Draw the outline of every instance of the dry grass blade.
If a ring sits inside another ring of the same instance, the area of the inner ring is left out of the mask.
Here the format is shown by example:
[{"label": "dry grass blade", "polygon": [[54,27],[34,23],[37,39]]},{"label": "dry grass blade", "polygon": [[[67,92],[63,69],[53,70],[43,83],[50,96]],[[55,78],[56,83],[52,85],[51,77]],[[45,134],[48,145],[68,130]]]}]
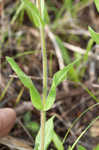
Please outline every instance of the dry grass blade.
[{"label": "dry grass blade", "polygon": [[[65,47],[74,52],[76,52],[83,55],[86,53],[85,49],[81,48],[71,44],[64,42],[64,47]],[[99,60],[99,56],[94,54],[95,53],[89,52],[88,55],[90,57],[92,57],[96,59],[97,60]]]},{"label": "dry grass blade", "polygon": [[33,150],[31,146],[29,145],[30,144],[25,141],[14,138],[10,136],[6,136],[6,137],[0,139],[0,144],[6,145],[7,146],[12,149],[23,150]]},{"label": "dry grass blade", "polygon": [[[49,27],[47,26],[46,25],[45,29],[49,37],[52,42],[55,49],[56,55],[58,59],[59,64],[59,68],[62,69],[65,67],[64,63],[60,49],[56,41],[54,34],[51,32]],[[67,82],[63,82],[63,87],[66,92],[70,91],[69,90],[68,87],[68,83]]]}]

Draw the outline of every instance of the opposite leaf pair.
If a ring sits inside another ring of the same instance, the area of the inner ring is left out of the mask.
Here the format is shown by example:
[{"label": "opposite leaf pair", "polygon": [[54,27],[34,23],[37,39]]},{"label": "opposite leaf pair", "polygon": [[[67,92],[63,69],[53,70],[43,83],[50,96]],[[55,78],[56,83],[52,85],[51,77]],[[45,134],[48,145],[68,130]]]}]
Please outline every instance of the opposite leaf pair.
[{"label": "opposite leaf pair", "polygon": [[46,103],[43,109],[43,106],[40,94],[39,93],[32,82],[32,81],[19,67],[13,59],[14,58],[6,57],[7,61],[8,61],[12,68],[16,73],[21,81],[24,85],[26,87],[29,89],[30,94],[33,106],[37,109],[39,110],[46,111],[50,109],[54,103],[56,96],[56,88],[60,83],[66,79],[68,71],[72,68],[74,64],[78,62],[79,59],[76,60],[72,63],[65,67],[61,70],[56,73],[55,74],[53,78],[53,80],[48,96],[46,100]]}]

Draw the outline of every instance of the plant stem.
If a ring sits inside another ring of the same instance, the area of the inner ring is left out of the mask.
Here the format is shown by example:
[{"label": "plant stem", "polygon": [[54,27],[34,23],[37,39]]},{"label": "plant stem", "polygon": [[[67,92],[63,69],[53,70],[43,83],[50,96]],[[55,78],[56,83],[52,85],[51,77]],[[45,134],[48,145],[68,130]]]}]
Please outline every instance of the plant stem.
[{"label": "plant stem", "polygon": [[[43,102],[42,100],[43,106],[45,106],[47,93],[47,58],[46,49],[45,42],[44,29],[42,26],[40,32],[41,30],[41,41],[42,45],[41,43],[42,47],[42,52],[43,66]],[[45,130],[45,125],[46,117],[46,113],[47,112],[43,111],[41,113],[41,150],[44,150],[44,144]]]},{"label": "plant stem", "polygon": [[[47,90],[47,60],[46,47],[45,40],[44,27],[42,26],[40,26],[41,41],[42,56],[43,66],[43,101],[42,99],[43,107],[44,107],[46,102]],[[45,136],[45,126],[46,116],[46,112],[45,111],[41,111],[41,143],[40,150],[44,150],[44,146]],[[37,0],[38,10],[39,8],[40,14],[41,15],[42,15],[41,12],[41,6],[40,2],[41,4],[41,0]]]}]

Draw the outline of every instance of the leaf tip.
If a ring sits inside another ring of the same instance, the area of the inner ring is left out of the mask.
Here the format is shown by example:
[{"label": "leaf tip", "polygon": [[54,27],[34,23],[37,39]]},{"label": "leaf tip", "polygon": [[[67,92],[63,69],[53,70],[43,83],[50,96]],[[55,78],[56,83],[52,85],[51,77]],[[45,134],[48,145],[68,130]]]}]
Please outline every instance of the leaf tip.
[{"label": "leaf tip", "polygon": [[89,32],[93,31],[93,30],[89,25],[88,28]]},{"label": "leaf tip", "polygon": [[8,56],[6,56],[6,60],[9,61],[11,58]]}]

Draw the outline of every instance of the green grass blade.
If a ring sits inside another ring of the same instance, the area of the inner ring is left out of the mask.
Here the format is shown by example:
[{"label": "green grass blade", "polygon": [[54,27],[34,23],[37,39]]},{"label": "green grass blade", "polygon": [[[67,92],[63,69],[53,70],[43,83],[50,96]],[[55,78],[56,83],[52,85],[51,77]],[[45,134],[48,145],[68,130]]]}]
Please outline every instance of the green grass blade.
[{"label": "green grass blade", "polygon": [[34,23],[36,27],[40,28],[40,26],[44,26],[45,24],[41,17],[39,12],[36,6],[29,0],[22,0],[23,4],[24,2],[24,7],[32,23]]},{"label": "green grass blade", "polygon": [[21,3],[16,12],[16,13],[12,19],[11,24],[13,24],[17,18],[21,11],[22,10],[24,9],[24,3]]},{"label": "green grass blade", "polygon": [[99,44],[99,33],[97,33],[90,27],[88,27],[88,29],[90,33],[93,40],[98,44]]},{"label": "green grass blade", "polygon": [[95,95],[86,87],[85,86],[84,84],[80,83],[81,87],[82,86],[85,91],[87,91],[88,94],[98,103],[99,103],[99,99],[97,99]]},{"label": "green grass blade", "polygon": [[92,48],[93,43],[94,43],[93,39],[90,39],[88,42],[87,49],[86,47],[86,52],[84,56],[84,61],[86,62],[88,59],[88,54]]},{"label": "green grass blade", "polygon": [[64,136],[63,143],[64,143],[67,137],[70,132],[70,131],[72,128],[81,118],[82,117],[90,110],[99,105],[99,103],[97,103],[89,107],[83,112],[80,114],[81,115],[77,117],[74,121],[71,126],[66,133],[65,138]]},{"label": "green grass blade", "polygon": [[13,81],[13,77],[11,78],[10,79],[7,84],[2,93],[0,96],[0,100],[1,102],[4,97],[9,87]]},{"label": "green grass blade", "polygon": [[13,57],[14,59],[17,58],[24,56],[23,57],[26,55],[36,54],[35,53],[35,51],[37,52],[39,50],[35,50],[36,51],[31,50],[32,51],[21,52],[17,54]]},{"label": "green grass blade", "polygon": [[99,119],[99,116],[97,116],[85,129],[76,140],[73,145],[72,144],[71,150],[73,150],[78,142],[81,138],[87,131],[94,123],[95,121]]},{"label": "green grass blade", "polygon": [[[83,61],[84,62],[86,63],[88,60],[88,55],[90,51],[92,48],[93,43],[94,43],[93,39],[90,39],[88,42],[86,50],[86,53],[84,54]],[[80,74],[82,77],[83,77],[85,73],[86,69],[86,66],[85,66],[81,69]]]}]

